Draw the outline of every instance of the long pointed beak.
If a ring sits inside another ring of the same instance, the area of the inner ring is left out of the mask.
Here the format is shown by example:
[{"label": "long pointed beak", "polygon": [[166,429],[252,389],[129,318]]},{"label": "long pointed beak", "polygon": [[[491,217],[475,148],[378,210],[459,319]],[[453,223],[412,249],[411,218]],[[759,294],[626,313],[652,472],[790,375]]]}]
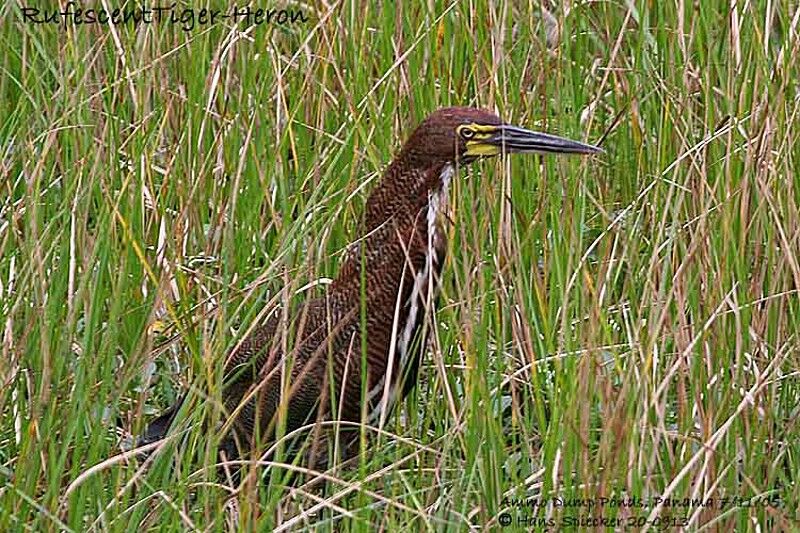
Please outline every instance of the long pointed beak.
[{"label": "long pointed beak", "polygon": [[503,125],[498,127],[496,133],[484,142],[499,147],[501,152],[512,153],[568,154],[593,154],[605,152],[600,147],[553,135],[533,131],[511,125]]}]

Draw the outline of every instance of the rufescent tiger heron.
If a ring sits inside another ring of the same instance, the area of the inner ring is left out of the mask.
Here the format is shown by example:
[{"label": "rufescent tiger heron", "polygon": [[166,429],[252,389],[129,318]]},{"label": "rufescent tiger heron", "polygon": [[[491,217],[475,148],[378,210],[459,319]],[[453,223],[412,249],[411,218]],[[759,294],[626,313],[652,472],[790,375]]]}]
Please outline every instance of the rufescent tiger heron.
[{"label": "rufescent tiger heron", "polygon": [[[326,287],[325,294],[298,305],[284,321],[280,312],[273,312],[230,352],[224,366],[223,402],[227,418],[221,450],[238,457],[246,450],[264,451],[281,423],[283,436],[305,426],[320,428],[319,421],[336,420],[382,426],[391,408],[415,386],[431,315],[434,311],[446,249],[443,211],[447,209],[449,184],[457,169],[478,159],[503,153],[594,154],[603,151],[595,146],[507,124],[490,111],[468,107],[450,107],[433,112],[417,127],[369,196],[359,235],[348,251],[336,279]],[[166,436],[184,398],[149,424],[137,444],[154,443]],[[285,337],[294,341],[284,345]]]}]

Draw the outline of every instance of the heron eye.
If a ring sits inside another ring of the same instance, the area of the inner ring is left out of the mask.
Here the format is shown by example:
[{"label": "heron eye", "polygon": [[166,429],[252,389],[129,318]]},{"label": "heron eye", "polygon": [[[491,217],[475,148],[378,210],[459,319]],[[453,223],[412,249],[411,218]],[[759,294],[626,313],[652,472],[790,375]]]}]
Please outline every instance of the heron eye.
[{"label": "heron eye", "polygon": [[468,128],[461,128],[460,133],[461,137],[466,140],[470,139],[474,136],[475,132],[472,129]]}]

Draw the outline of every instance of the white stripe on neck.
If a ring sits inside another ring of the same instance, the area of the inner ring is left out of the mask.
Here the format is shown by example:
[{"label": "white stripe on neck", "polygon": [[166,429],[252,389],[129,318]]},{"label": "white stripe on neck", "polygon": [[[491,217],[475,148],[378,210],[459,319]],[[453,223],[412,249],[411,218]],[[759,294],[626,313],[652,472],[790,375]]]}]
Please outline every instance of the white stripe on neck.
[{"label": "white stripe on neck", "polygon": [[[427,244],[424,268],[415,275],[411,294],[408,301],[409,311],[397,341],[395,352],[389,356],[399,356],[399,365],[393,365],[393,372],[399,372],[401,377],[405,379],[411,343],[413,342],[417,317],[422,308],[430,310],[432,306],[432,298],[438,291],[438,279],[433,280],[433,270],[439,259],[437,255],[435,243],[440,238],[437,220],[443,205],[446,206],[449,201],[449,187],[454,171],[453,165],[447,164],[442,170],[440,176],[441,183],[439,189],[428,193],[427,226]],[[382,401],[369,413],[368,421],[372,424],[378,423],[382,427],[387,413],[381,409],[384,402]],[[391,409],[403,384],[399,378],[389,389],[389,397],[386,403],[387,411]],[[386,376],[382,376],[381,380],[368,394],[367,401],[372,401],[374,397],[385,389]],[[426,345],[421,343],[418,349],[422,352]],[[433,286],[433,291],[427,291],[429,286]]]}]

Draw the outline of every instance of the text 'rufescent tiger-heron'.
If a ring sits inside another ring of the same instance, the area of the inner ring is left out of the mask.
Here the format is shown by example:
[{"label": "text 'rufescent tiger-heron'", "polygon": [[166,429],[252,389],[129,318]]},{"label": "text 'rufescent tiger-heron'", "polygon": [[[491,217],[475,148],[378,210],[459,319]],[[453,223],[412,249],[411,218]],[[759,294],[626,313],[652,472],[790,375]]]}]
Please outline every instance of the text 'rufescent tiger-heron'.
[{"label": "text 'rufescent tiger-heron'", "polygon": [[[443,212],[448,204],[449,184],[458,167],[502,153],[593,154],[603,151],[595,146],[506,124],[491,111],[467,107],[450,107],[433,112],[415,130],[369,196],[359,234],[335,277],[323,296],[305,301],[291,312],[288,323],[275,311],[229,353],[224,368],[223,400],[228,419],[221,430],[225,432],[221,448],[229,458],[241,456],[245,450],[264,451],[275,434],[276,425],[285,423],[279,434],[287,435],[304,426],[320,428],[317,422],[329,420],[382,425],[391,408],[416,385],[421,355],[425,350],[428,318],[434,311],[446,249]],[[184,398],[149,424],[137,443],[141,446],[165,438]],[[294,342],[284,354],[282,330],[288,327]]]}]

